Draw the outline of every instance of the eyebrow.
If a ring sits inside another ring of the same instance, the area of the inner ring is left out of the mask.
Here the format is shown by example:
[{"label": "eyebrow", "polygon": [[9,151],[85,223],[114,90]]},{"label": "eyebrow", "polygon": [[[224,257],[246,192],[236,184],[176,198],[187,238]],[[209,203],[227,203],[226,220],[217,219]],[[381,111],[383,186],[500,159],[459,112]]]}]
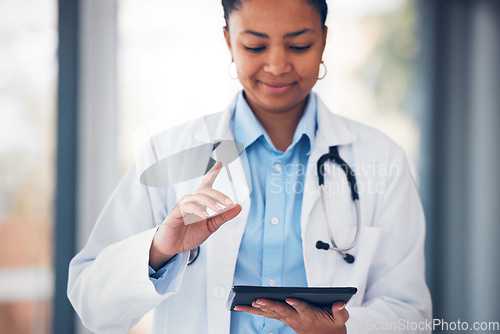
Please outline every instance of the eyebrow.
[{"label": "eyebrow", "polygon": [[[312,32],[313,30],[306,28],[295,32],[287,33],[282,37],[284,38],[291,38],[296,37],[308,32]],[[262,33],[250,30],[246,30],[241,34],[249,34],[253,35],[257,37],[269,39],[269,35]]]}]

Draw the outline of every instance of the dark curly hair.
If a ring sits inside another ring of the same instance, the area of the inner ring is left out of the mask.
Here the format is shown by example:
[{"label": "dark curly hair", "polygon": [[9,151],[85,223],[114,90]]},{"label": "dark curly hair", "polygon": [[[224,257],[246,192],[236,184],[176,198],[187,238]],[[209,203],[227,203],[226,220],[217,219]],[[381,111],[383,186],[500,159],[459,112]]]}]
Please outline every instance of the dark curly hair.
[{"label": "dark curly hair", "polygon": [[[226,27],[228,27],[229,17],[232,12],[240,9],[244,0],[221,0],[224,11],[224,16],[226,23]],[[328,9],[326,2],[326,0],[304,0],[314,7],[318,12],[320,14],[323,28],[324,30]]]}]

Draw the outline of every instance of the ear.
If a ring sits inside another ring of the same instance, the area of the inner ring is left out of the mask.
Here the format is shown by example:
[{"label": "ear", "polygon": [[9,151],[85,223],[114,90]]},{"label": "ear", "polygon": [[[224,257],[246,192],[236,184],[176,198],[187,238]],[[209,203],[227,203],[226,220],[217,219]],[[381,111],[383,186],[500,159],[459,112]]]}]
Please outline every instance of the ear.
[{"label": "ear", "polygon": [[224,37],[229,51],[231,55],[231,60],[234,61],[233,52],[231,44],[230,37],[229,33],[228,28],[229,27],[225,26],[223,28]]},{"label": "ear", "polygon": [[323,36],[323,53],[325,48],[326,47],[326,43],[328,31],[328,27],[326,26],[324,27]]}]

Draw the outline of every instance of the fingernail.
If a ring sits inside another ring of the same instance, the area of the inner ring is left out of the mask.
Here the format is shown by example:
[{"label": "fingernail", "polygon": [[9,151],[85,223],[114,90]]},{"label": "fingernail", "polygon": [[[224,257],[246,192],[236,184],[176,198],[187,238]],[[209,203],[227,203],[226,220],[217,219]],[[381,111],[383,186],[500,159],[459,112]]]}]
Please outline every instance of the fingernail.
[{"label": "fingernail", "polygon": [[232,202],[229,198],[225,200],[225,203],[229,205],[233,204],[233,200]]},{"label": "fingernail", "polygon": [[234,309],[236,311],[240,311],[240,308],[237,306],[235,306]]},{"label": "fingernail", "polygon": [[255,303],[261,306],[265,306],[265,303],[264,303],[260,301],[259,301]]},{"label": "fingernail", "polygon": [[252,307],[256,308],[260,308],[260,304],[259,306],[258,304],[255,300],[253,303],[252,301]]},{"label": "fingernail", "polygon": [[286,300],[285,300],[287,304],[288,304],[292,306],[294,305],[294,303],[290,301]]},{"label": "fingernail", "polygon": [[344,304],[338,308],[338,311],[341,311],[345,309],[345,304]]},{"label": "fingernail", "polygon": [[206,217],[209,217],[209,213],[204,211],[205,212],[203,212]]},{"label": "fingernail", "polygon": [[215,207],[218,209],[216,210],[221,210],[222,208],[222,206],[217,203],[216,202]]}]

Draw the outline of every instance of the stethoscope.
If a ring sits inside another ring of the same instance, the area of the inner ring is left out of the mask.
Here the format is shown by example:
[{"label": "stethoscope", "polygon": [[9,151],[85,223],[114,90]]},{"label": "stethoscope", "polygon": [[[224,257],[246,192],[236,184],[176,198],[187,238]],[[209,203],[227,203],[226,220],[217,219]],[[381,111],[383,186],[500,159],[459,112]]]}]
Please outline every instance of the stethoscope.
[{"label": "stethoscope", "polygon": [[[330,160],[338,165],[345,173],[351,192],[351,196],[354,202],[356,211],[357,218],[356,231],[354,239],[352,243],[346,247],[338,247],[334,239],[332,231],[327,219],[325,220],[331,245],[320,240],[317,241],[316,246],[317,249],[329,250],[333,250],[339,253],[347,263],[353,263],[356,257],[346,252],[355,246],[358,240],[360,227],[361,223],[360,216],[359,197],[355,175],[353,171],[345,161],[340,157],[337,146],[329,146],[329,152],[320,157],[317,163],[317,170],[319,185],[321,189],[321,199],[325,217],[327,218],[326,205],[325,201],[326,191],[324,183],[325,163]],[[189,265],[195,262],[199,255],[200,251],[200,245],[196,248],[191,250],[189,255],[188,264]]]},{"label": "stethoscope", "polygon": [[[329,146],[329,152],[320,157],[317,163],[317,170],[319,185],[321,189],[321,197],[329,239],[330,239],[331,245],[320,240],[317,241],[316,246],[317,249],[329,250],[333,250],[339,253],[347,263],[353,263],[356,257],[346,252],[355,246],[358,240],[361,223],[360,216],[359,197],[355,175],[353,171],[345,161],[340,156],[338,150],[338,146]],[[351,192],[351,197],[354,202],[357,216],[356,231],[354,239],[352,243],[346,247],[339,247],[335,242],[331,228],[328,222],[326,209],[325,196],[327,196],[326,191],[326,187],[324,183],[325,163],[330,160],[337,165],[345,172]]]},{"label": "stethoscope", "polygon": [[197,259],[199,255],[200,251],[200,246],[198,246],[198,247],[191,250],[190,249],[188,261],[187,265],[190,265],[194,263]]}]

